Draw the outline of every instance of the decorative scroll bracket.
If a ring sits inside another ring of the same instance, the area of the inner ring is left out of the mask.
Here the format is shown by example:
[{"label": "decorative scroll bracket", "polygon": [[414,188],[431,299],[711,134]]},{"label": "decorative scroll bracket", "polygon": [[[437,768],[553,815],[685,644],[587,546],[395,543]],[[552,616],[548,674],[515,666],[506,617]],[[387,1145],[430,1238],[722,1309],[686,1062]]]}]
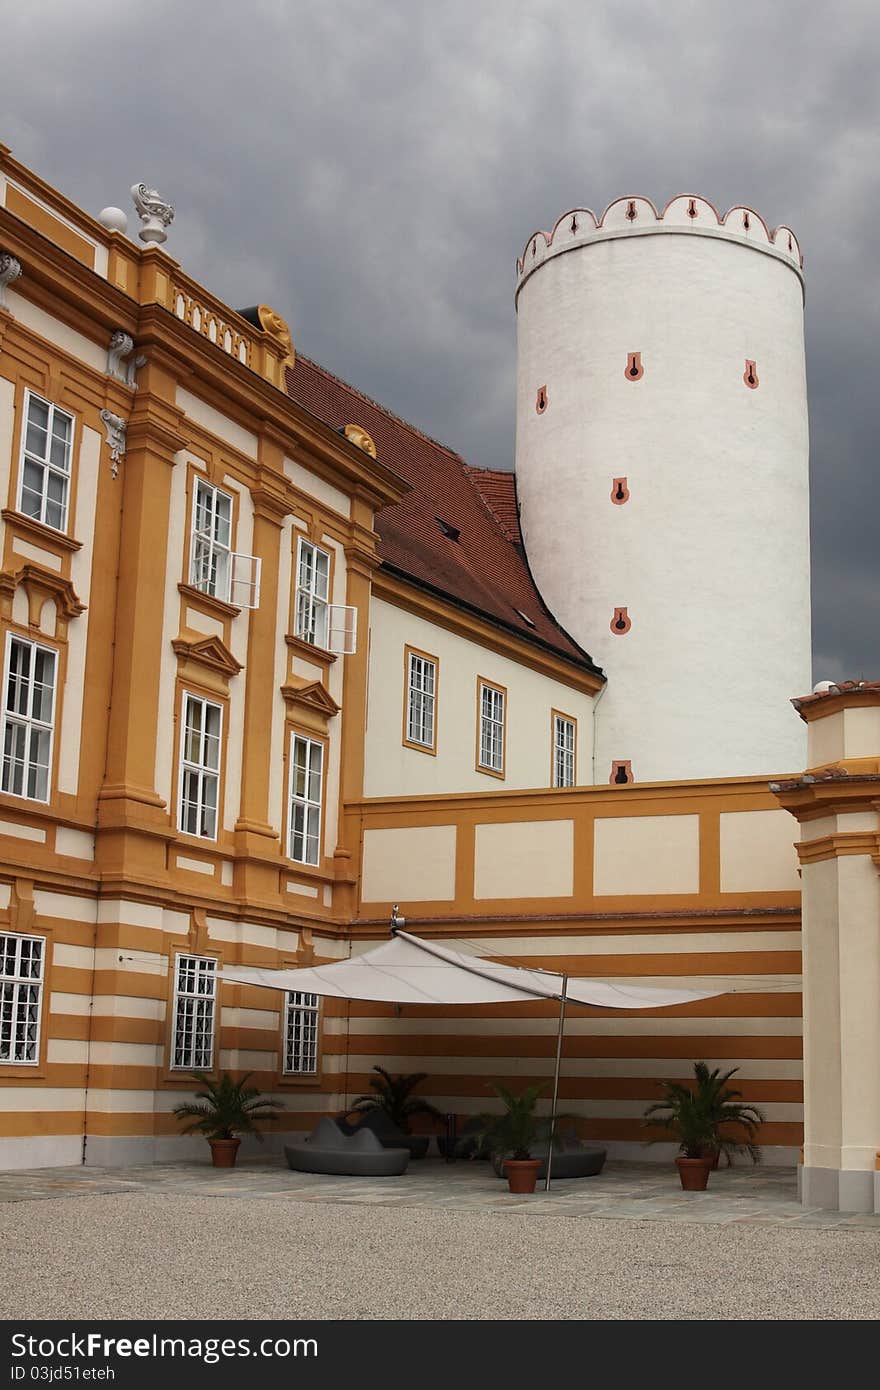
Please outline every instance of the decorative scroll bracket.
[{"label": "decorative scroll bracket", "polygon": [[134,342],[130,335],[121,330],[117,330],[111,336],[108,346],[106,373],[122,382],[132,390],[137,390],[136,373],[146,362],[145,356],[131,357],[134,347]]},{"label": "decorative scroll bracket", "polygon": [[8,305],[6,299],[6,289],[10,284],[21,276],[22,270],[20,262],[8,252],[0,252],[0,308],[8,310]]},{"label": "decorative scroll bracket", "polygon": [[110,447],[111,471],[113,478],[118,477],[120,459],[126,454],[126,423],[121,417],[106,409],[102,409],[100,417],[105,429],[106,441]]}]

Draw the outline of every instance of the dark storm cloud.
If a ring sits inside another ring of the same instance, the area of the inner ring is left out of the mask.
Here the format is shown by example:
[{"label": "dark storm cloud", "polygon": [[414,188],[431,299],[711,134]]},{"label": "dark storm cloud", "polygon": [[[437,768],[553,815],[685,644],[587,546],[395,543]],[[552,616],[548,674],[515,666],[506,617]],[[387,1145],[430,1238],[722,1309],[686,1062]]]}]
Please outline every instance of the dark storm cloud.
[{"label": "dark storm cloud", "polygon": [[481,465],[507,467],[512,464],[514,408],[513,262],[530,232],[577,203],[600,209],[620,193],[645,193],[662,203],[675,192],[699,192],[723,207],[750,203],[772,224],[790,222],[805,248],[813,461],[816,676],[880,676],[880,602],[876,558],[880,495],[875,439],[878,395],[873,349],[880,298],[876,251],[880,27],[875,4],[605,3],[380,0],[262,1],[154,0],[151,5],[44,0],[4,12],[0,136],[21,159],[90,210],[126,200],[130,183],[145,178],[176,203],[178,213],[167,248],[192,274],[233,304],[268,302],[289,318],[298,347]]}]

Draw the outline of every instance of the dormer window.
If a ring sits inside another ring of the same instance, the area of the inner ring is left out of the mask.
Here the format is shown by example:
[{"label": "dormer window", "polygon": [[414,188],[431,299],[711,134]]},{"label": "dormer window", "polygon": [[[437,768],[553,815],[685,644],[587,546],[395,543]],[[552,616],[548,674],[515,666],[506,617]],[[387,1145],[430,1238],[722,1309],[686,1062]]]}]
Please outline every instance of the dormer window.
[{"label": "dormer window", "polygon": [[514,608],[514,612],[531,628],[535,628],[536,625],[533,619],[527,614],[518,608]]},{"label": "dormer window", "polygon": [[436,519],[439,526],[444,535],[454,542],[458,542],[460,538],[460,529],[438,517]]}]

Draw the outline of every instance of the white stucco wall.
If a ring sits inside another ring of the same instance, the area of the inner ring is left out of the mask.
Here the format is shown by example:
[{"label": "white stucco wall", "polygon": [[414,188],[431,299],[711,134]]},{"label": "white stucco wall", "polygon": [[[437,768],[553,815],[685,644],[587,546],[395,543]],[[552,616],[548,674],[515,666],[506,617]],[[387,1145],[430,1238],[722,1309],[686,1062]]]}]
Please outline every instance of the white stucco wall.
[{"label": "white stucco wall", "polygon": [[[607,780],[613,760],[631,760],[635,781],[796,772],[805,764],[805,730],[788,700],[811,687],[807,435],[802,282],[793,254],[744,244],[742,235],[725,239],[712,212],[700,204],[699,219],[675,230],[640,207],[633,233],[576,235],[577,245],[540,248],[532,271],[529,246],[518,303],[518,398],[516,466],[525,543],[533,572],[550,610],[608,673],[609,687],[597,711],[597,780]],[[623,637],[609,631],[615,607],[626,606],[632,627]],[[645,375],[634,383],[626,378],[627,354],[640,352]],[[615,506],[610,497],[615,477],[626,477],[631,499]],[[757,362],[758,389],[743,383],[746,358]],[[547,410],[536,413],[537,390],[547,389]]]},{"label": "white stucco wall", "polygon": [[[365,754],[365,792],[366,796],[417,795],[551,786],[551,711],[555,709],[578,720],[578,784],[592,783],[592,698],[375,597],[371,602],[369,691]],[[439,665],[437,712],[437,754],[433,755],[402,745],[405,685],[404,651],[407,644],[437,658]],[[507,688],[506,772],[504,780],[475,770],[477,676]]]}]

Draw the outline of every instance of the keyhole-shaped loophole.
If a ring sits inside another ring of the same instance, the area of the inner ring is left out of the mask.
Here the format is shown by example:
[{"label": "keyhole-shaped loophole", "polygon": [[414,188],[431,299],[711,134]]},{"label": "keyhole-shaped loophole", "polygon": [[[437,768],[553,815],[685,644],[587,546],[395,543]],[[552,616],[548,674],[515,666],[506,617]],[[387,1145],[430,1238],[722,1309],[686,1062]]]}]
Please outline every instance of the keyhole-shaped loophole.
[{"label": "keyhole-shaped loophole", "polygon": [[627,205],[626,218],[631,221],[635,220],[637,216],[637,212],[634,200],[629,200]]},{"label": "keyhole-shaped loophole", "polygon": [[750,219],[749,214],[746,210],[743,215],[743,225],[744,229],[748,231],[750,228]]},{"label": "keyhole-shaped loophole", "polygon": [[626,477],[613,478],[613,484],[610,496],[612,501],[616,505],[622,505],[628,501],[630,497],[630,492],[628,486]]},{"label": "keyhole-shaped loophole", "polygon": [[743,375],[743,379],[746,385],[751,389],[757,388],[759,384],[755,361],[747,359],[745,365],[745,371]]},{"label": "keyhole-shaped loophole", "polygon": [[627,354],[627,362],[625,373],[628,380],[633,381],[639,380],[644,374],[644,368],[642,364],[641,356],[641,352],[632,352]]},{"label": "keyhole-shaped loophole", "polygon": [[696,218],[698,214],[694,198],[690,198],[686,214],[692,219]]},{"label": "keyhole-shaped loophole", "polygon": [[542,414],[546,411],[548,403],[547,387],[545,385],[538,388],[535,408],[538,415]]},{"label": "keyhole-shaped loophole", "polygon": [[577,232],[578,226],[576,215],[573,215],[570,229],[573,234]]},{"label": "keyhole-shaped loophole", "polygon": [[613,611],[613,616],[610,625],[611,632],[615,635],[625,635],[630,629],[632,624],[625,606],[623,607],[615,607]]},{"label": "keyhole-shaped loophole", "polygon": [[608,781],[613,785],[620,785],[629,784],[634,781],[630,760],[614,760],[612,763],[611,775]]}]

